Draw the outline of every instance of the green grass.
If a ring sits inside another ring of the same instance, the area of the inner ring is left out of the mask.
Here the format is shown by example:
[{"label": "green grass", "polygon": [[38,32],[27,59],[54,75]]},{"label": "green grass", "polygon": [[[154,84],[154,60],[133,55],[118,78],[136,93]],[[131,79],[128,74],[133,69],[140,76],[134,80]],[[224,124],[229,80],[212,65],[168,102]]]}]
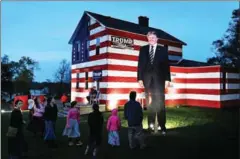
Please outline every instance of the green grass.
[{"label": "green grass", "polygon": [[[145,159],[148,157],[152,157],[156,156],[161,159],[183,159],[190,158],[197,159],[195,158],[203,159],[207,158],[228,159],[233,159],[237,158],[238,142],[238,127],[239,115],[238,110],[229,110],[211,109],[197,108],[182,107],[178,108],[167,108],[167,124],[168,132],[167,136],[146,136],[146,142],[150,148],[142,151],[138,150],[134,151],[129,150],[128,145],[126,121],[122,119],[123,128],[122,128],[120,133],[121,147],[114,149],[107,145],[107,133],[104,129],[102,146],[99,153],[99,158],[104,159],[128,159],[132,158]],[[84,143],[84,147],[68,147],[67,142],[67,138],[61,135],[65,125],[65,118],[59,118],[57,122],[57,135],[58,149],[54,151],[49,150],[43,142],[41,138],[34,138],[31,133],[25,131],[25,136],[29,146],[29,159],[46,159],[50,158],[55,159],[74,159],[91,158],[83,155],[88,136],[87,117],[86,115],[81,117],[81,122],[80,126],[81,132],[81,138]],[[2,114],[1,126],[2,128],[2,158],[7,159],[7,139],[5,136],[9,122],[9,114]],[[146,112],[144,112],[144,120],[143,124],[146,128]],[[110,114],[110,113],[104,113],[105,122]],[[123,113],[121,110],[119,114],[121,118],[123,117]],[[23,114],[26,121],[27,119],[27,114]]]}]

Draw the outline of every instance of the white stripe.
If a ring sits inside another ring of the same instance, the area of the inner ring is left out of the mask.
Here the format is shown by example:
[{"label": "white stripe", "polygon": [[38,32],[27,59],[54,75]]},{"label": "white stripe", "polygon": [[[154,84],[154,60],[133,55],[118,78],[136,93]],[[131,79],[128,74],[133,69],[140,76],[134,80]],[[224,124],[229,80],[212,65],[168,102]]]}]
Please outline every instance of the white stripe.
[{"label": "white stripe", "polygon": [[[134,41],[133,39],[134,45],[141,46],[148,45],[149,43],[145,41],[139,40],[134,39]],[[182,52],[182,48],[175,47],[171,46],[169,46],[168,49],[169,51]],[[103,42],[107,41],[111,41],[111,35],[107,35],[103,36],[103,38],[99,41]],[[91,39],[90,44],[90,45],[94,45],[96,44],[93,39],[92,41]],[[159,44],[157,45],[164,46],[163,44]]]},{"label": "white stripe", "polygon": [[191,88],[198,89],[220,89],[220,84],[213,83],[211,84],[188,84],[176,83],[172,83],[173,87],[173,88],[177,88],[177,89],[182,88],[186,88],[193,89]]},{"label": "white stripe", "polygon": [[96,20],[92,18],[90,18],[90,25],[92,25],[96,23]]},{"label": "white stripe", "polygon": [[[99,49],[99,54],[102,54],[107,52],[107,47],[104,47]],[[93,49],[95,50],[91,50],[89,53],[89,56],[93,56],[96,55],[96,49]]]},{"label": "white stripe", "polygon": [[[100,82],[100,88],[140,88],[139,84],[136,82]],[[85,88],[85,83],[81,82],[79,82],[79,87],[81,88]],[[72,82],[72,88],[76,88],[76,82]],[[91,82],[89,82],[89,88],[91,88],[93,83]]]},{"label": "white stripe", "polygon": [[108,76],[121,77],[137,77],[137,72],[129,71],[116,71],[108,70],[107,74],[108,72]]},{"label": "white stripe", "polygon": [[183,99],[188,99],[203,100],[218,101],[220,101],[220,95],[211,95],[195,94],[176,94],[174,95],[166,95],[165,98],[166,100],[170,100]]},{"label": "white stripe", "polygon": [[180,73],[172,72],[171,70],[171,77],[174,78],[187,78],[191,79],[198,78],[220,78],[220,72],[204,73]]},{"label": "white stripe", "polygon": [[101,26],[98,27],[91,30],[90,31],[90,35],[92,35],[100,32],[105,30],[105,27]]},{"label": "white stripe", "polygon": [[[100,43],[104,42],[109,40],[109,36],[107,35],[100,37]],[[94,39],[90,41],[90,46],[95,45],[96,45],[96,39]]]},{"label": "white stripe", "polygon": [[135,50],[125,49],[120,49],[116,48],[108,47],[108,51],[112,53],[116,53],[126,55],[138,56],[139,55],[139,51]]},{"label": "white stripe", "polygon": [[102,65],[107,64],[107,59],[100,59],[102,60],[91,61],[78,64],[76,64],[72,65],[72,69],[80,68],[84,68],[89,67]]},{"label": "white stripe", "polygon": [[240,74],[236,73],[226,73],[226,78],[229,79],[240,79]]},{"label": "white stripe", "polygon": [[123,60],[108,59],[108,64],[115,65],[120,65],[137,67],[138,63],[137,61]]},{"label": "white stripe", "polygon": [[169,46],[168,49],[169,51],[182,52],[182,49],[177,47]]},{"label": "white stripe", "polygon": [[220,78],[220,72],[210,72],[212,73],[206,72],[208,73],[187,73],[186,77],[189,78]]}]

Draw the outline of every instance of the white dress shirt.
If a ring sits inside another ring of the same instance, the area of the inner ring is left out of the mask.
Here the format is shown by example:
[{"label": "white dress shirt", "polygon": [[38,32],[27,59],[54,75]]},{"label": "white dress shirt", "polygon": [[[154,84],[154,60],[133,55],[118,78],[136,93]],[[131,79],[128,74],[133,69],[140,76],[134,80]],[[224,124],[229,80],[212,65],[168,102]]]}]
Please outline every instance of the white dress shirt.
[{"label": "white dress shirt", "polygon": [[[157,47],[157,43],[153,45],[153,51],[154,49],[153,54],[153,59],[155,56],[156,49]],[[149,53],[151,50],[152,44],[151,46],[149,43]]]}]

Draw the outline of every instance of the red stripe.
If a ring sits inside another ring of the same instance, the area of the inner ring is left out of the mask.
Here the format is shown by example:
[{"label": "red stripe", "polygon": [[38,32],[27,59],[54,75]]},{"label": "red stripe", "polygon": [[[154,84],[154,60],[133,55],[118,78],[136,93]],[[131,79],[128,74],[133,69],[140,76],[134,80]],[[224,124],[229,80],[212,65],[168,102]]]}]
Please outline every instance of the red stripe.
[{"label": "red stripe", "polygon": [[[126,37],[138,40],[144,41],[148,41],[146,35],[141,35],[132,33],[119,30],[117,30],[108,28],[106,29],[108,34],[117,36]],[[181,44],[177,42],[169,41],[170,40],[159,39],[158,42],[160,44],[172,46],[178,47],[182,48],[182,44]]]},{"label": "red stripe", "polygon": [[220,90],[208,89],[183,89],[185,88],[181,89],[167,88],[169,89],[166,89],[165,93],[168,94],[173,94],[171,93],[178,94],[207,94],[216,95],[220,95]]},{"label": "red stripe", "polygon": [[186,67],[175,67],[171,66],[171,72],[174,73],[201,73],[216,72],[220,72],[220,66],[216,66],[200,67],[190,67],[192,68]]},{"label": "red stripe", "polygon": [[202,100],[189,99],[185,100],[187,99],[178,99],[176,100],[166,100],[165,104],[168,106],[173,106],[182,105],[187,106],[200,107],[215,108],[220,108],[220,104],[222,104],[218,101]]},{"label": "red stripe", "polygon": [[[137,78],[135,77],[124,77],[108,76],[103,76],[101,80],[101,82],[137,82]],[[73,77],[72,82],[78,82],[76,81],[81,82],[85,82],[85,78],[81,78],[77,79],[78,78],[74,78]],[[90,81],[93,81],[93,79],[94,78],[90,77],[89,76],[88,81],[92,82]]]},{"label": "red stripe", "polygon": [[205,100],[201,100],[189,99],[187,100],[186,101],[186,105],[191,106],[207,107],[210,108],[220,108],[220,103],[221,105],[220,101],[215,101]]},{"label": "red stripe", "polygon": [[138,61],[138,57],[137,56],[129,55],[125,55],[116,53],[112,53],[106,52],[108,53],[99,54],[101,55],[95,55],[90,57],[90,61],[98,60],[103,59],[107,59],[105,58],[112,59],[127,60],[134,61]]},{"label": "red stripe", "polygon": [[[116,53],[112,53],[108,52],[106,53],[105,53],[98,55],[90,56],[89,59],[90,57],[90,61],[105,59],[107,58],[108,59],[113,59],[122,60],[126,60],[138,62],[138,56],[128,55],[120,54]],[[172,60],[169,60],[170,63],[175,63],[179,61],[174,60],[176,61]]]},{"label": "red stripe", "polygon": [[[222,83],[225,81],[221,78],[199,78],[195,77],[197,78],[175,78],[171,81],[178,83],[187,83],[185,84],[190,83]],[[226,79],[226,83],[240,83],[240,79]]]},{"label": "red stripe", "polygon": [[91,30],[92,30],[102,25],[98,24],[100,23],[95,23],[93,24],[88,27],[90,31]]}]

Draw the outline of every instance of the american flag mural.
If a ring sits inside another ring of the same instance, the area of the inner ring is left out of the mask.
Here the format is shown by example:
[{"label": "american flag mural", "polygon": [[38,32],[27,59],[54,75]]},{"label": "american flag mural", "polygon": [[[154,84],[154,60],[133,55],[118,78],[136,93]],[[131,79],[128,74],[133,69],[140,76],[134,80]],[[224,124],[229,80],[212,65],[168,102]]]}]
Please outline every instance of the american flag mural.
[{"label": "american flag mural", "polygon": [[[73,48],[72,83],[71,100],[76,100],[79,102],[86,103],[86,97],[89,92],[90,87],[99,85],[99,89],[101,93],[100,98],[100,103],[112,107],[116,105],[124,105],[127,100],[128,100],[130,91],[135,90],[138,94],[137,98],[143,105],[145,102],[144,95],[144,91],[137,82],[137,67],[139,50],[141,46],[149,44],[147,42],[146,36],[127,31],[112,28],[104,26],[97,20],[90,15],[88,26],[89,35],[82,33],[78,35],[83,35],[86,40],[82,46],[81,50],[86,50],[81,58],[88,59],[84,61],[74,62],[76,51],[75,44],[73,44]],[[219,66],[195,67],[191,67],[191,68],[171,66],[171,73],[172,81],[170,87],[166,89],[166,105],[187,105],[209,107],[220,107],[224,105],[230,105],[237,102],[239,103],[240,96],[240,74],[238,74],[233,71],[228,72]],[[163,39],[159,39],[158,44],[168,46],[169,59],[170,63],[175,63],[182,59],[182,44]],[[125,49],[117,48],[112,46],[112,36],[125,37],[133,39],[133,49]],[[93,70],[102,70],[102,79],[98,82],[93,80]]]}]

